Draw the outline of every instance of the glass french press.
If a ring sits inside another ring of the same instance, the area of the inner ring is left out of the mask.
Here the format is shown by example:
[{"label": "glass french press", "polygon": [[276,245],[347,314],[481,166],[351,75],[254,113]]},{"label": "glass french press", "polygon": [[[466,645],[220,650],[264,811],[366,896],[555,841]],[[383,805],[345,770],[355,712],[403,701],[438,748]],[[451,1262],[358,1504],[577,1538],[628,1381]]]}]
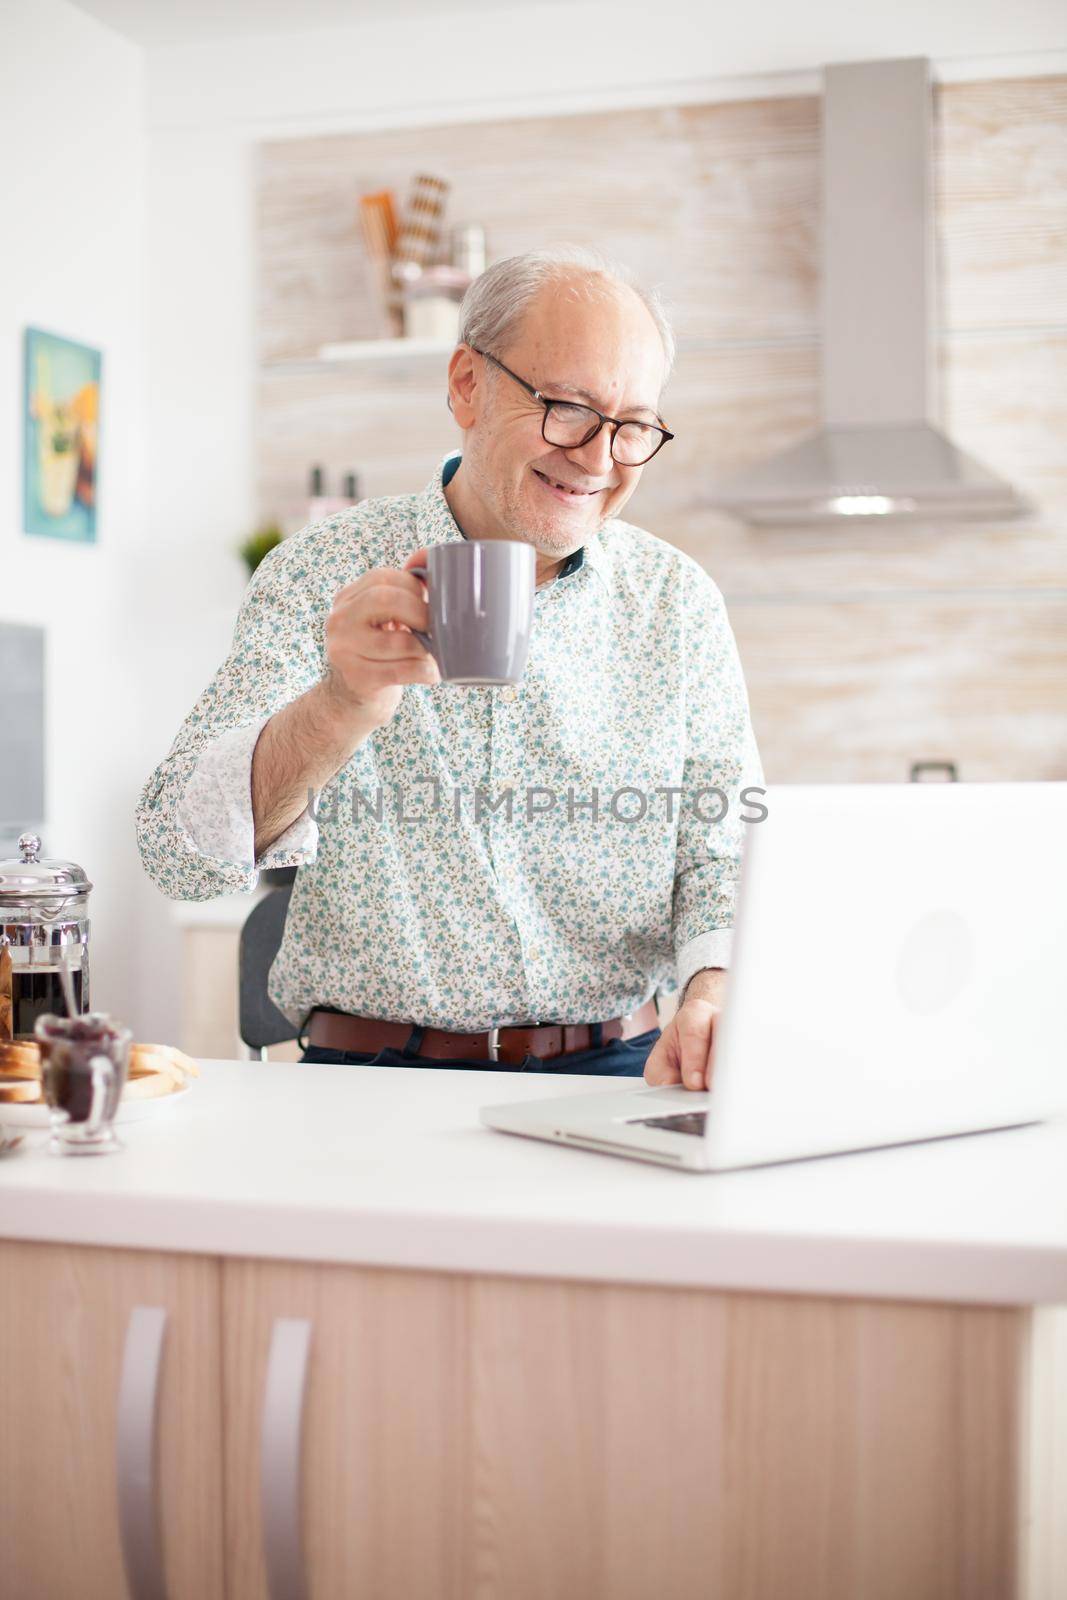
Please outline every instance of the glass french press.
[{"label": "glass french press", "polygon": [[0,861],[0,1040],[33,1039],[37,1018],[46,1014],[66,1015],[62,969],[66,965],[79,1014],[89,1010],[89,940],[88,895],[92,885],[82,868],[73,862],[40,858],[41,838],[25,833],[18,840],[19,857]]}]

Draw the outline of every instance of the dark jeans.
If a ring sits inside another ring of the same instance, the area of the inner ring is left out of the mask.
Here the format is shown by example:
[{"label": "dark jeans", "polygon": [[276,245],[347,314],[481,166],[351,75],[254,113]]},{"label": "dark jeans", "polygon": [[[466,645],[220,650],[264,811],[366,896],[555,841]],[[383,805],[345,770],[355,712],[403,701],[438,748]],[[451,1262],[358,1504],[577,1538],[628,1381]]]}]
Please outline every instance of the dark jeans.
[{"label": "dark jeans", "polygon": [[343,1051],[308,1045],[301,1059],[307,1063],[355,1064],[391,1067],[441,1067],[447,1069],[545,1072],[562,1075],[579,1074],[642,1077],[646,1058],[660,1036],[660,1029],[654,1029],[625,1041],[613,1041],[600,1047],[543,1060],[529,1054],[521,1064],[494,1063],[483,1060],[459,1060],[437,1061],[400,1050],[386,1048],[379,1053]]}]

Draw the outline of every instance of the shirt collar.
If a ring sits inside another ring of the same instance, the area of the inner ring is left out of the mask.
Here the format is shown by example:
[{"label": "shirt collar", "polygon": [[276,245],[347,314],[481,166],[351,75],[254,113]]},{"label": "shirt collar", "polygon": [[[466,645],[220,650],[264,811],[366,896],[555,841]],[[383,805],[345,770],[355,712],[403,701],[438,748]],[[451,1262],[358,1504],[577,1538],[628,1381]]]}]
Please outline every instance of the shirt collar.
[{"label": "shirt collar", "polygon": [[453,452],[439,464],[433,476],[418,499],[416,509],[417,548],[428,547],[434,544],[459,541],[465,538],[455,520],[444,494],[443,477],[445,469],[455,458]]},{"label": "shirt collar", "polygon": [[[418,499],[416,514],[417,548],[428,547],[433,544],[458,541],[465,537],[456,522],[444,494],[444,486],[454,474],[461,458],[457,452],[452,452],[440,462],[431,479]],[[610,593],[610,563],[599,531],[569,557],[557,577],[556,582],[578,573],[587,565]]]}]

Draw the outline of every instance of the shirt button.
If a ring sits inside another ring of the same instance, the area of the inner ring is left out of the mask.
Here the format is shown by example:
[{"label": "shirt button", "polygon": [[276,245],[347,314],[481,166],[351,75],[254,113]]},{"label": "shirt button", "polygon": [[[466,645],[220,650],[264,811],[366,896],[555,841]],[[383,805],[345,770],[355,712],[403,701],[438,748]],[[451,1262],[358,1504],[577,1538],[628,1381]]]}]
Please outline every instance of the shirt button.
[{"label": "shirt button", "polygon": [[505,701],[512,702],[516,700],[517,696],[517,690],[514,686],[508,685],[502,689],[501,696]]},{"label": "shirt button", "polygon": [[532,961],[536,961],[540,959],[541,952],[538,947],[532,946],[528,948],[526,953],[528,958]]}]

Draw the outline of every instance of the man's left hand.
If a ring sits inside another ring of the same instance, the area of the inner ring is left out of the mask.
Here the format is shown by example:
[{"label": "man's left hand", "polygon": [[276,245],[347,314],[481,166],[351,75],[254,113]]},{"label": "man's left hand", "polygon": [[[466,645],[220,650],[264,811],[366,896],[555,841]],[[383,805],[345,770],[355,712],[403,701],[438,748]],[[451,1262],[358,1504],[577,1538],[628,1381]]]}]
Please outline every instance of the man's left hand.
[{"label": "man's left hand", "polygon": [[710,1088],[715,1031],[721,1014],[725,972],[717,969],[706,969],[694,975],[687,988],[685,998],[645,1061],[644,1079],[650,1086],[660,1086],[681,1083],[688,1089],[699,1090]]}]

